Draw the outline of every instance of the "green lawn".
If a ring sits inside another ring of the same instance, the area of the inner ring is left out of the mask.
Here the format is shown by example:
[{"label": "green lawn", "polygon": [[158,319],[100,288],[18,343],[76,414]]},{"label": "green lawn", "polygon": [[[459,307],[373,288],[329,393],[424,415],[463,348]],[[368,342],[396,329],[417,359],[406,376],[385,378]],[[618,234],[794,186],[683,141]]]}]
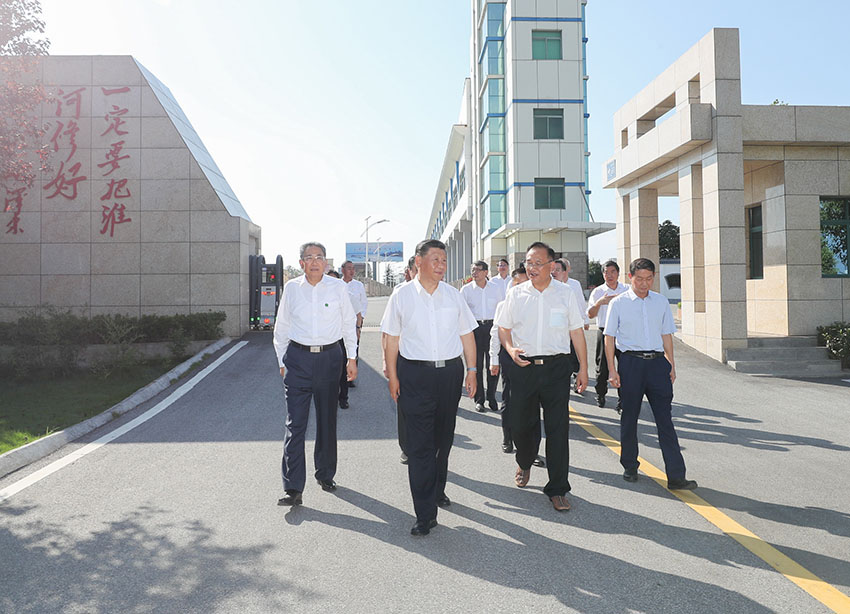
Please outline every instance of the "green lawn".
[{"label": "green lawn", "polygon": [[121,373],[114,373],[106,380],[87,373],[78,374],[67,378],[22,382],[0,379],[0,454],[77,423],[100,413],[119,402],[172,368],[179,363],[170,361],[139,365]]}]

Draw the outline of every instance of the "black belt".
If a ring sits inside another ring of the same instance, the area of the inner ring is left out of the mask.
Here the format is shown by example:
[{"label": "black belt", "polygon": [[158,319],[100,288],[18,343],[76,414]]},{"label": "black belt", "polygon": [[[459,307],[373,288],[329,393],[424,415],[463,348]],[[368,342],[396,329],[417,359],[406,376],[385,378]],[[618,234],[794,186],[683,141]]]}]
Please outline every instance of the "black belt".
[{"label": "black belt", "polygon": [[532,364],[538,366],[551,363],[552,361],[566,357],[569,354],[555,354],[557,355],[533,356],[528,356],[520,355],[519,357],[524,360],[531,362]]},{"label": "black belt", "polygon": [[454,364],[459,361],[461,361],[461,357],[459,356],[455,358],[444,360],[432,361],[416,360],[408,359],[400,355],[402,359],[412,364],[434,368],[443,368],[449,365]]},{"label": "black belt", "polygon": [[334,348],[339,346],[339,341],[331,344],[323,345],[316,345],[314,346],[306,345],[290,340],[290,344],[300,349],[314,353],[318,353],[330,350]]},{"label": "black belt", "polygon": [[641,351],[630,350],[622,353],[637,357],[643,359],[649,360],[664,356],[664,352],[658,351]]},{"label": "black belt", "polygon": [[477,320],[478,325],[493,324],[493,320],[492,319],[489,319],[485,320]]}]

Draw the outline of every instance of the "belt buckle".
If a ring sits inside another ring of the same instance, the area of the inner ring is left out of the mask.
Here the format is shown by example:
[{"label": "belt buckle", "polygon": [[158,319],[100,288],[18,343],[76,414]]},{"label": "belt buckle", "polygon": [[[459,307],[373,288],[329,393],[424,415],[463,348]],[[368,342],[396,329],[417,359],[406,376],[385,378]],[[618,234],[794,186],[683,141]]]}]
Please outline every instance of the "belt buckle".
[{"label": "belt buckle", "polygon": [[445,367],[446,363],[446,361],[444,360],[439,360],[434,363],[435,368],[441,368]]},{"label": "belt buckle", "polygon": [[544,364],[544,360],[542,359],[534,359],[533,364],[539,366]]},{"label": "belt buckle", "polygon": [[322,346],[310,346],[310,348],[309,349],[311,353],[320,353],[322,350]]}]

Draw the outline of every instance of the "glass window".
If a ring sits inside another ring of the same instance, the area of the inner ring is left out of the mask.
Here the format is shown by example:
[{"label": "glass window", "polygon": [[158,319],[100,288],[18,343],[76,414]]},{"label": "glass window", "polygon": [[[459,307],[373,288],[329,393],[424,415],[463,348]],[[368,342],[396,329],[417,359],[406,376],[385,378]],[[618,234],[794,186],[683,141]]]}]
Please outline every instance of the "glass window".
[{"label": "glass window", "polygon": [[506,189],[505,156],[501,155],[496,155],[488,158],[482,170],[482,195],[492,191],[501,191]]},{"label": "glass window", "polygon": [[748,257],[748,279],[763,279],[763,238],[762,207],[759,205],[747,209]]},{"label": "glass window", "polygon": [[505,152],[505,132],[504,123],[505,121],[503,117],[489,117],[486,121],[479,140],[480,150],[480,155],[482,159],[490,152]]},{"label": "glass window", "polygon": [[539,60],[562,60],[561,31],[532,30],[532,59]]},{"label": "glass window", "polygon": [[839,276],[844,277],[850,276],[848,272],[848,236],[850,229],[850,199],[844,198],[822,198],[820,202],[822,276],[829,277]]},{"label": "glass window", "polygon": [[490,4],[487,8],[487,37],[504,37],[504,22],[505,4]]},{"label": "glass window", "polygon": [[533,109],[534,119],[534,139],[564,139],[563,118],[563,109]]},{"label": "glass window", "polygon": [[565,193],[564,178],[536,178],[534,182],[534,209],[565,209]]}]

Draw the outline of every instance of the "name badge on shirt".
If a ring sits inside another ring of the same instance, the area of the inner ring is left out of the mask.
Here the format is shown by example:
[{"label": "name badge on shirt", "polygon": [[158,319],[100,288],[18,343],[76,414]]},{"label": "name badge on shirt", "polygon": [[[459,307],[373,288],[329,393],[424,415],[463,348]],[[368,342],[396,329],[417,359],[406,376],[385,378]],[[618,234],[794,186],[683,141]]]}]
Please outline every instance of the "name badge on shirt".
[{"label": "name badge on shirt", "polygon": [[550,309],[549,320],[549,328],[565,328],[567,324],[567,313],[565,309],[558,309],[554,308]]}]

